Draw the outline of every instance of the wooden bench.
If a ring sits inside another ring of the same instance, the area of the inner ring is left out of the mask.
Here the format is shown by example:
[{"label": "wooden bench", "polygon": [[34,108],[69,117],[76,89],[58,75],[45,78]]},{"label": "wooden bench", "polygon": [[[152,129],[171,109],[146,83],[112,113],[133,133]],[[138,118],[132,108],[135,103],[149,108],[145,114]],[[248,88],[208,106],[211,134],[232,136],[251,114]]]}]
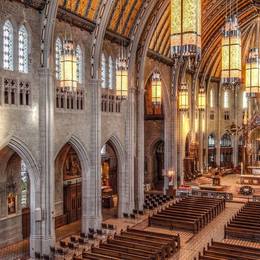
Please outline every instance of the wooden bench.
[{"label": "wooden bench", "polygon": [[187,197],[185,198],[150,217],[149,218],[149,225],[169,228],[171,229],[175,228],[190,231],[196,233],[200,230],[207,224],[224,209],[225,205],[225,201],[222,199],[218,199],[195,197]]},{"label": "wooden bench", "polygon": [[204,247],[203,254],[199,254],[198,260],[225,260],[229,259],[248,260],[253,260],[260,259],[260,249],[255,248],[236,245],[229,244],[221,242],[213,242],[213,240],[210,246],[209,244],[206,250]]},{"label": "wooden bench", "polygon": [[90,259],[94,260],[101,259],[113,259],[140,260],[144,259],[155,260],[163,260],[172,256],[180,247],[180,240],[179,236],[168,235],[164,234],[139,230],[132,229],[128,227],[126,231],[121,231],[120,234],[115,234],[113,238],[108,238],[106,242],[100,244],[98,248],[92,246],[91,252],[84,252],[82,255],[84,259]]},{"label": "wooden bench", "polygon": [[260,215],[260,203],[258,202],[248,202],[231,220],[225,227],[225,237],[228,238],[242,239],[246,240],[259,242],[260,240],[260,221],[259,223]]}]

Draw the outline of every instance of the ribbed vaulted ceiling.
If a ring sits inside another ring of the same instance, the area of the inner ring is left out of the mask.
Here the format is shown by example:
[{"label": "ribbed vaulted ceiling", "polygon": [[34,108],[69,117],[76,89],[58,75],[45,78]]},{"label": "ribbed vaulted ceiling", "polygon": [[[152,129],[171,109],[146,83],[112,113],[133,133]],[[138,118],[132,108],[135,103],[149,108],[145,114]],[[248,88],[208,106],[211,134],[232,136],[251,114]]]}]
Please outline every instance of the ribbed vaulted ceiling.
[{"label": "ribbed vaulted ceiling", "polygon": [[[202,43],[203,49],[201,67],[201,72],[206,72],[206,74],[216,77],[220,77],[220,67],[221,61],[220,48],[221,40],[220,36],[222,27],[224,23],[227,8],[226,5],[230,0],[202,0]],[[108,30],[128,38],[129,37],[134,26],[139,13],[144,5],[149,0],[115,0],[108,26]],[[251,42],[253,42],[254,34],[254,19],[256,18],[260,4],[260,0],[231,0],[232,3],[231,4],[233,11],[237,11],[242,31],[244,60]],[[150,44],[149,48],[154,51],[166,57],[170,57],[170,0],[163,0],[168,2],[168,9],[161,15],[163,16],[157,18],[157,28],[154,32]],[[85,19],[91,23],[96,24],[100,7],[103,0],[59,0],[59,5],[61,9],[70,11],[80,17]],[[33,0],[36,2],[45,1],[43,0]]]}]

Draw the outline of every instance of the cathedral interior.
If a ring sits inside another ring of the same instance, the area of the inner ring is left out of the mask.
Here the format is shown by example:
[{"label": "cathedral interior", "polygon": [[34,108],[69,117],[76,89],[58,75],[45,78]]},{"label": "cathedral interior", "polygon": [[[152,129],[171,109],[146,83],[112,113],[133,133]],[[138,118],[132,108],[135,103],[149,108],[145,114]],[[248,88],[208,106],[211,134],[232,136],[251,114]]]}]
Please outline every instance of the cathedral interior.
[{"label": "cathedral interior", "polygon": [[31,259],[154,260],[166,259],[181,260],[260,260],[260,0],[0,0],[0,259]]}]

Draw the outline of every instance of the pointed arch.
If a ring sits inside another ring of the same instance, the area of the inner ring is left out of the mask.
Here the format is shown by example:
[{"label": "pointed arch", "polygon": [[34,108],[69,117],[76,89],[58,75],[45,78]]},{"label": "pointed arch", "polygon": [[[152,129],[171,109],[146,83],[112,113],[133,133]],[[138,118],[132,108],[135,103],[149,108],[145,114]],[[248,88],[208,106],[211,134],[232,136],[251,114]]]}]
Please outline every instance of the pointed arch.
[{"label": "pointed arch", "polygon": [[115,151],[118,161],[118,195],[119,199],[118,208],[118,217],[122,217],[124,212],[128,212],[129,210],[127,203],[128,191],[125,184],[127,180],[126,176],[125,161],[126,155],[125,150],[120,140],[116,135],[113,135],[105,141],[100,149],[107,143],[109,142],[113,147]]},{"label": "pointed arch", "polygon": [[0,145],[0,150],[5,149],[3,148],[8,147],[17,153],[24,162],[27,168],[29,176],[30,182],[30,220],[31,218],[30,227],[30,254],[34,256],[34,252],[37,246],[36,239],[40,234],[40,229],[37,222],[35,221],[36,217],[36,210],[41,208],[40,201],[40,171],[36,160],[32,154],[30,150],[25,143],[18,138],[14,136],[10,136],[3,141]]}]

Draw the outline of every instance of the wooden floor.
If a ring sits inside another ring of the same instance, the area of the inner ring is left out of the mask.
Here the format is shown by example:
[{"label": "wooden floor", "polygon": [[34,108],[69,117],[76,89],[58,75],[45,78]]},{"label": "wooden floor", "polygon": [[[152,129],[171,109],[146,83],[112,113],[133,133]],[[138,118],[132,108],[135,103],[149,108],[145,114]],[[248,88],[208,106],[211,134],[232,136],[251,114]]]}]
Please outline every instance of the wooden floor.
[{"label": "wooden floor", "polygon": [[226,207],[225,210],[210,223],[197,234],[193,236],[187,240],[187,236],[184,236],[180,233],[182,239],[187,241],[182,245],[180,252],[175,255],[171,260],[192,260],[197,257],[199,252],[203,250],[203,246],[205,248],[212,238],[215,241],[222,241],[224,238],[224,226],[237,211],[241,208],[243,204],[235,203],[226,203]]},{"label": "wooden floor", "polygon": [[[170,231],[170,230],[151,227],[147,227],[148,221],[147,222],[148,215],[144,216],[138,220],[122,219],[109,219],[104,222],[118,226],[117,227],[117,231],[124,229],[128,226],[134,226],[139,229],[155,231],[162,232],[169,234],[180,234],[181,240],[181,249],[175,256],[170,259],[175,260],[192,260],[197,257],[199,252],[203,250],[203,246],[205,248],[212,238],[215,241],[223,241],[224,237],[224,226],[237,211],[241,208],[243,204],[237,203],[226,203],[226,209],[196,235],[188,232],[181,232],[177,230]],[[69,235],[79,233],[80,229],[80,222],[76,222],[69,225],[63,227],[57,230],[56,233],[57,239],[63,238]],[[240,241],[230,240],[229,243],[233,243],[237,244],[241,243]],[[260,247],[260,243],[252,243],[251,246],[255,246]],[[13,258],[0,258],[1,259],[15,259]],[[245,242],[246,244],[248,247],[248,242]]]}]

